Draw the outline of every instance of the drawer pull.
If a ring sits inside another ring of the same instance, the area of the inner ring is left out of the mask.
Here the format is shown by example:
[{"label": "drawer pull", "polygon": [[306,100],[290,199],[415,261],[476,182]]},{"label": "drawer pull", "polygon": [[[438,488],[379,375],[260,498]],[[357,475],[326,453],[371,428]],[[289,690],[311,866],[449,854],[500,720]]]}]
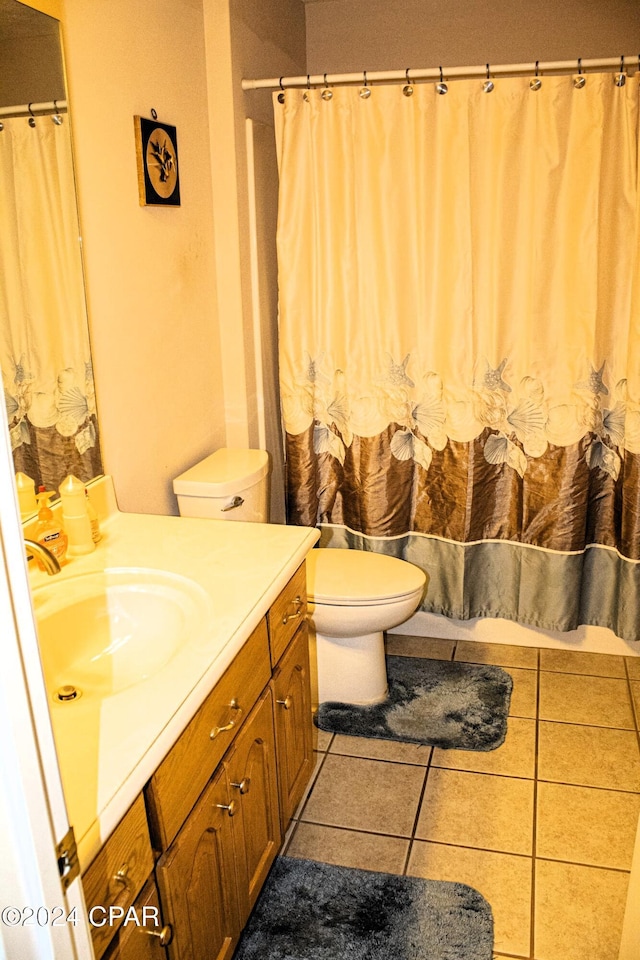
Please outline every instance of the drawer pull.
[{"label": "drawer pull", "polygon": [[237,805],[235,800],[231,800],[230,804],[221,804],[219,803],[215,805],[221,809],[228,811],[228,815],[231,817],[235,815],[237,809]]},{"label": "drawer pull", "polygon": [[299,594],[292,602],[295,608],[295,612],[290,614],[285,614],[282,620],[283,625],[286,625],[289,621],[297,619],[302,616],[303,601]]},{"label": "drawer pull", "polygon": [[113,877],[114,882],[123,884],[125,888],[129,888],[129,865],[125,862],[118,870]]},{"label": "drawer pull", "polygon": [[250,778],[246,777],[239,782],[231,782],[231,786],[239,790],[241,795],[246,795],[249,791],[251,782]]},{"label": "drawer pull", "polygon": [[[215,739],[220,733],[232,730],[236,725],[238,719],[231,719],[224,725],[219,727],[215,727],[211,730],[210,735],[211,740]],[[236,699],[233,699],[229,705],[231,709],[240,713],[242,712],[241,708]]]},{"label": "drawer pull", "polygon": [[281,705],[285,710],[289,710],[294,702],[291,697],[287,695],[284,700],[276,699],[276,704]]},{"label": "drawer pull", "polygon": [[160,946],[165,947],[171,943],[173,938],[173,929],[171,925],[167,923],[160,931],[156,931],[145,928],[141,928],[141,932],[153,937],[157,937]]}]

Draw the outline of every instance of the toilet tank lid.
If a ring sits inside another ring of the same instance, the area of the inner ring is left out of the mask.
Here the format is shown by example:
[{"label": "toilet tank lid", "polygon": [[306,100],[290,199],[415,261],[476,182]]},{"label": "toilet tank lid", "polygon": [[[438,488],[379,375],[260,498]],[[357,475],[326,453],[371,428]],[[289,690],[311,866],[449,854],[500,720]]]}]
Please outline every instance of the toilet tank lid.
[{"label": "toilet tank lid", "polygon": [[366,551],[332,548],[318,548],[310,551],[306,558],[308,598],[331,603],[347,602],[361,603],[388,600],[410,594],[424,586],[427,578],[424,572],[413,564],[390,556]]},{"label": "toilet tank lid", "polygon": [[173,492],[178,495],[196,497],[223,497],[232,495],[254,486],[267,475],[269,466],[269,455],[265,450],[221,448],[193,466],[173,480]]}]

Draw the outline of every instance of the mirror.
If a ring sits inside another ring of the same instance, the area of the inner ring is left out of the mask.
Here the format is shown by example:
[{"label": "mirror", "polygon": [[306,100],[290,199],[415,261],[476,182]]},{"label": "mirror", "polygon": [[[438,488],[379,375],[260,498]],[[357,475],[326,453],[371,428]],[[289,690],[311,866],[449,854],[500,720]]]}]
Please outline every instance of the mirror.
[{"label": "mirror", "polygon": [[71,146],[59,22],[17,0],[0,0],[0,206],[0,360],[15,470],[53,491],[70,472],[85,482],[102,473]]}]

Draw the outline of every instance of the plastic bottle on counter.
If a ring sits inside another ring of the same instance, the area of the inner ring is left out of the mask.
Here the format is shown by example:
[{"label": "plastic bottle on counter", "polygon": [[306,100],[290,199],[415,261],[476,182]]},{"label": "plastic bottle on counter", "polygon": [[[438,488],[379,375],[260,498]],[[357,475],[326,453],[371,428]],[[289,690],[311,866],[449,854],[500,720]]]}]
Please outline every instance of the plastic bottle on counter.
[{"label": "plastic bottle on counter", "polygon": [[98,514],[90,499],[88,490],[85,489],[87,511],[90,523],[93,542],[96,544],[100,541],[102,536],[100,528],[100,523]]},{"label": "plastic bottle on counter", "polygon": [[90,553],[95,549],[90,520],[87,509],[86,489],[84,483],[72,475],[68,475],[60,485],[59,490],[62,503],[62,515],[64,527],[68,537],[68,549],[69,555],[81,555]]},{"label": "plastic bottle on counter", "polygon": [[[68,546],[68,538],[61,524],[55,517],[49,506],[49,499],[55,495],[55,491],[46,491],[44,486],[40,486],[36,499],[38,504],[38,521],[34,529],[34,539],[48,549],[57,559],[60,564],[64,562]],[[37,557],[35,558],[40,569],[45,569]]]},{"label": "plastic bottle on counter", "polygon": [[20,513],[22,519],[36,512],[38,508],[35,492],[35,481],[22,472],[17,472],[15,475],[16,486],[18,497]]}]

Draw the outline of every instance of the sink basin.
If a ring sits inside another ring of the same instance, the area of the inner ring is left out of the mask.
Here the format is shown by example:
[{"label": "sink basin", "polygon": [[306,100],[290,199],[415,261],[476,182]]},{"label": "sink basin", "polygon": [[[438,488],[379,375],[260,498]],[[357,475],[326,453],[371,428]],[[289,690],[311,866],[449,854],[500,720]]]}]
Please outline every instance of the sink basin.
[{"label": "sink basin", "polygon": [[[155,569],[133,568],[114,568],[63,579],[52,578],[48,584],[32,591],[46,686],[54,699],[72,699],[84,695],[110,696],[148,679],[168,664],[184,643],[201,633],[209,615],[208,596],[201,586],[186,578]],[[55,695],[62,687],[63,695]]]}]

